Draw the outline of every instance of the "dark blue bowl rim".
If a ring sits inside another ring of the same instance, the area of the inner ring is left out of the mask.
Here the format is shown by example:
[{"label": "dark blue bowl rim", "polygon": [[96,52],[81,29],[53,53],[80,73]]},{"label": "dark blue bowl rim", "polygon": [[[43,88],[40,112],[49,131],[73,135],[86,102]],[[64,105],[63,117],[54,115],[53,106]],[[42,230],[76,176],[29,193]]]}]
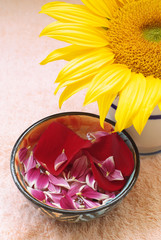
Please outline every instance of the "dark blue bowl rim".
[{"label": "dark blue bowl rim", "polygon": [[[39,201],[30,195],[24,188],[19,181],[16,174],[15,166],[14,162],[16,153],[19,145],[21,141],[22,141],[26,134],[38,125],[48,120],[57,118],[69,115],[79,115],[92,117],[100,119],[98,118],[100,117],[96,114],[84,112],[63,112],[61,113],[57,113],[46,117],[36,122],[26,129],[20,136],[16,142],[11,153],[11,155],[10,168],[12,177],[17,187],[25,197],[33,203],[37,205],[38,207],[43,208],[48,211],[51,211],[64,214],[73,214],[77,215],[82,214],[86,214],[96,212],[104,209],[109,207],[110,208],[125,197],[132,188],[134,185],[138,177],[140,169],[140,159],[138,150],[135,143],[129,134],[124,130],[122,132],[129,140],[130,141],[135,153],[136,157],[136,159],[133,173],[131,175],[126,184],[119,194],[117,194],[115,198],[109,201],[105,204],[95,208],[90,209],[74,210],[68,210],[55,208],[45,204]],[[110,119],[106,118],[105,121],[115,126],[115,122],[111,121]]]}]

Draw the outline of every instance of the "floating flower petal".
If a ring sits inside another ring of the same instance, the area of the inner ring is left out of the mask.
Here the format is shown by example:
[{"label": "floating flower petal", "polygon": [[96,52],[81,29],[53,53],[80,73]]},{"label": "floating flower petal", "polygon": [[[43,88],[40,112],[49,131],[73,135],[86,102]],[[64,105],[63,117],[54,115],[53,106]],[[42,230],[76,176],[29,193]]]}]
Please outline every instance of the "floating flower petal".
[{"label": "floating flower petal", "polygon": [[67,157],[65,153],[65,150],[63,149],[62,153],[57,157],[54,163],[54,170],[57,171],[60,167],[61,166],[67,161]]},{"label": "floating flower petal", "polygon": [[96,139],[97,141],[101,139],[100,138],[105,136],[109,134],[108,132],[102,131],[99,131],[95,132],[88,132],[87,135],[87,139],[91,141],[92,143],[96,142]]},{"label": "floating flower petal", "polygon": [[65,187],[63,188],[70,189],[70,187],[68,183],[64,178],[60,177],[61,176],[56,177],[51,174],[49,176],[49,181],[56,186]]},{"label": "floating flower petal", "polygon": [[41,189],[42,190],[47,188],[49,184],[49,176],[45,174],[41,173],[40,174],[36,182],[35,183],[35,188],[37,189]]},{"label": "floating flower petal", "polygon": [[25,148],[21,148],[18,153],[18,155],[20,162],[24,162],[27,156],[28,149],[24,147]]},{"label": "floating flower petal", "polygon": [[83,202],[85,206],[85,208],[89,209],[92,208],[96,207],[101,206],[101,204],[95,201],[92,201],[82,197]]},{"label": "floating flower petal", "polygon": [[36,161],[33,155],[33,152],[31,152],[29,157],[25,159],[26,160],[22,163],[24,163],[25,171],[26,172],[27,172],[31,169],[36,167]]},{"label": "floating flower petal", "polygon": [[26,173],[25,178],[26,181],[31,188],[37,181],[40,175],[40,169],[36,168],[33,168],[31,169]]},{"label": "floating flower petal", "polygon": [[76,209],[76,206],[73,199],[66,194],[65,196],[60,199],[60,206],[64,209]]},{"label": "floating flower petal", "polygon": [[83,197],[90,198],[88,199],[102,200],[107,198],[107,195],[94,190],[88,186],[82,186],[80,189],[80,191]]},{"label": "floating flower petal", "polygon": [[84,155],[82,155],[82,156],[74,161],[73,166],[71,170],[71,176],[75,178],[79,178],[84,174],[87,169],[88,165],[88,160],[86,156]]},{"label": "floating flower petal", "polygon": [[46,198],[46,197],[43,191],[31,188],[28,187],[27,189],[32,195],[34,197],[40,201],[44,201]]},{"label": "floating flower petal", "polygon": [[[81,138],[71,130],[66,127],[63,125],[57,122],[53,122],[41,136],[41,137],[35,149],[34,154],[36,160],[40,162],[41,165],[45,164],[47,170],[52,174],[56,176],[57,176],[62,172],[72,159],[81,149],[89,147],[92,144],[87,140],[85,140]],[[67,161],[56,171],[54,167],[55,165],[55,161],[57,158],[62,152],[62,150],[64,150],[67,157]]]},{"label": "floating flower petal", "polygon": [[61,187],[59,186],[57,186],[49,182],[48,188],[50,192],[55,193],[60,193],[61,191]]},{"label": "floating flower petal", "polygon": [[103,161],[109,157],[112,156],[114,157],[115,164],[115,168],[121,171],[124,177],[125,176],[130,176],[133,171],[134,167],[134,161],[132,152],[131,152],[126,144],[120,136],[116,133],[112,133],[104,137],[102,137],[100,141],[92,145],[88,151],[93,157],[100,161]]},{"label": "floating flower petal", "polygon": [[113,181],[124,180],[124,178],[120,170],[115,169],[112,173],[109,174],[107,178],[108,178],[109,181]]},{"label": "floating flower petal", "polygon": [[86,182],[88,186],[95,190],[96,190],[96,188],[97,184],[95,179],[94,178],[92,171],[90,171],[86,176]]}]

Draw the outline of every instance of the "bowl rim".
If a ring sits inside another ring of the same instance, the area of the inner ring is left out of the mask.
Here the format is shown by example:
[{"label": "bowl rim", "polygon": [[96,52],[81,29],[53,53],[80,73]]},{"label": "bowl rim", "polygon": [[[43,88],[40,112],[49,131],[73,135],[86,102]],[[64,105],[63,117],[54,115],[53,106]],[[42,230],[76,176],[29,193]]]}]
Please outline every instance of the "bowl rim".
[{"label": "bowl rim", "polygon": [[[10,169],[13,180],[17,187],[24,196],[33,203],[37,205],[38,207],[43,208],[48,211],[48,210],[51,211],[64,214],[73,214],[77,215],[84,214],[93,213],[107,208],[113,206],[123,198],[127,195],[134,185],[138,177],[140,169],[140,158],[139,153],[137,147],[135,143],[129,134],[124,130],[121,133],[125,135],[129,140],[134,150],[136,158],[133,172],[130,176],[127,182],[124,187],[116,197],[110,200],[106,203],[98,207],[93,208],[89,209],[79,209],[75,210],[67,209],[61,209],[54,207],[48,205],[41,202],[28,193],[18,179],[16,173],[15,164],[15,156],[20,143],[26,135],[28,133],[37,126],[42,123],[51,119],[53,119],[69,115],[76,115],[87,116],[97,118],[99,119],[99,115],[93,113],[83,112],[77,112],[73,111],[75,112],[63,112],[50,115],[34,123],[25,130],[20,136],[17,140],[13,147],[11,154],[10,163]],[[106,117],[105,121],[115,126],[115,122],[107,118]]]}]

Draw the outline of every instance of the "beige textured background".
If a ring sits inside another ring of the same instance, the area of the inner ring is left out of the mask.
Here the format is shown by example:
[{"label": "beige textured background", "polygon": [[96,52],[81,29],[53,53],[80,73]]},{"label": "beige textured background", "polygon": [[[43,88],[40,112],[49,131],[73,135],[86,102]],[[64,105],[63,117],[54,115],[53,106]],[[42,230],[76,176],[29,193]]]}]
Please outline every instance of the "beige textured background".
[{"label": "beige textured background", "polygon": [[134,188],[119,206],[109,214],[102,218],[89,223],[75,224],[70,224],[54,222],[49,218],[34,209],[32,205],[25,199],[15,186],[11,177],[9,167],[11,150],[15,142],[19,136],[25,129],[36,121],[46,116],[62,111],[86,111],[98,113],[97,104],[92,104],[84,108],[82,106],[85,92],[83,91],[74,96],[64,104],[61,110],[58,109],[58,101],[60,92],[57,96],[52,95],[56,86],[53,83],[59,71],[66,62],[60,61],[49,64],[45,66],[40,66],[39,63],[48,53],[59,47],[65,46],[64,43],[45,37],[39,38],[38,35],[45,26],[54,20],[44,15],[38,14],[42,5],[48,2],[47,0],[0,0],[0,106],[0,176],[0,240],[83,240],[87,239],[102,240],[154,240],[161,239],[161,155],[145,158],[141,160],[141,169],[139,178]]}]

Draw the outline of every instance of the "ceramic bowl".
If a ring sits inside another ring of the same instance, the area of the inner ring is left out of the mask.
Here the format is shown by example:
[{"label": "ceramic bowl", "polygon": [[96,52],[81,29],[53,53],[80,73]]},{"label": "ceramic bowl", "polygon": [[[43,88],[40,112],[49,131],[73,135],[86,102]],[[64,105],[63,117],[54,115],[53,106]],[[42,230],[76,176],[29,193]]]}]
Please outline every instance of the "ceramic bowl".
[{"label": "ceramic bowl", "polygon": [[[88,221],[104,215],[109,211],[119,204],[122,200],[128,193],[132,188],[136,181],[139,173],[140,162],[139,155],[137,148],[134,142],[130,136],[124,131],[119,134],[124,141],[126,143],[133,154],[134,162],[135,163],[133,172],[132,173],[123,189],[116,196],[116,197],[109,201],[105,204],[98,207],[93,208],[89,209],[73,210],[65,210],[56,208],[45,204],[39,201],[31,195],[28,191],[21,172],[22,168],[21,164],[18,159],[18,152],[20,148],[25,147],[34,143],[38,141],[41,135],[49,125],[54,121],[60,122],[64,124],[81,136],[89,131],[97,131],[101,130],[99,123],[99,116],[94,114],[78,112],[66,112],[49,116],[35,123],[26,130],[24,131],[15,144],[12,151],[11,158],[11,173],[14,181],[16,185],[22,194],[32,203],[44,213],[56,220],[70,222],[75,222]],[[106,131],[107,130],[114,126],[114,122],[106,118],[105,127]]]}]

